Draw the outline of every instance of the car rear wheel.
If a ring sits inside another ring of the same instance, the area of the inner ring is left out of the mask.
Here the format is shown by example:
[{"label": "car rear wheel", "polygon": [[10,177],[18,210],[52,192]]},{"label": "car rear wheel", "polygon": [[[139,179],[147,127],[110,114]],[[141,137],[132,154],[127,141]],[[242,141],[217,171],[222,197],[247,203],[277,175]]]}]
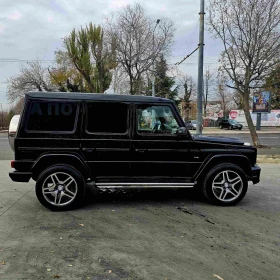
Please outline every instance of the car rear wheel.
[{"label": "car rear wheel", "polygon": [[243,199],[247,191],[248,187],[248,182],[245,174],[241,168],[234,164],[228,163],[224,163],[215,166],[208,172],[202,185],[202,190],[205,198],[216,205],[227,206],[235,205]]},{"label": "car rear wheel", "polygon": [[79,171],[74,168],[74,167],[66,165],[55,165],[48,168],[42,172],[39,176],[37,180],[35,189],[36,191],[36,195],[41,204],[47,208],[54,211],[61,211],[70,209],[78,205],[83,195],[84,191],[85,183],[83,178]]}]

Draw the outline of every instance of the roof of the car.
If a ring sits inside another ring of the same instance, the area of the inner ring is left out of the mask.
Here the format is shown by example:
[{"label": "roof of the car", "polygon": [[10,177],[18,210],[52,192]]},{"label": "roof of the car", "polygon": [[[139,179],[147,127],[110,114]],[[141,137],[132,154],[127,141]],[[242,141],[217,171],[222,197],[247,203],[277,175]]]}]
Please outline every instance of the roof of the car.
[{"label": "roof of the car", "polygon": [[112,101],[116,101],[139,102],[164,102],[162,103],[170,102],[174,102],[170,100],[169,99],[149,96],[131,95],[106,94],[91,93],[69,92],[29,92],[27,93],[26,94],[27,98],[46,99],[57,99],[80,100],[91,100]]}]

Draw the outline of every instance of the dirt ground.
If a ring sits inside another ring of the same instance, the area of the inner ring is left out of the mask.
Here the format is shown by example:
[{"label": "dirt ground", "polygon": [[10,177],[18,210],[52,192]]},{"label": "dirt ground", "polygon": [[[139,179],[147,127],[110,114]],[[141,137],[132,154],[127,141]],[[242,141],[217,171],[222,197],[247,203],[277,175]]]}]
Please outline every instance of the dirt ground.
[{"label": "dirt ground", "polygon": [[9,161],[0,161],[0,279],[16,280],[21,279],[109,279],[149,279],[153,280],[218,279],[230,280],[251,279],[258,280],[279,279],[280,271],[280,219],[279,164],[262,164],[261,182],[256,185],[250,185],[247,195],[241,203],[233,207],[218,207],[209,204],[191,190],[170,190],[158,189],[154,190],[90,191],[84,204],[80,209],[66,212],[51,212],[39,204],[34,193],[34,181],[27,184],[12,182],[8,177]]}]

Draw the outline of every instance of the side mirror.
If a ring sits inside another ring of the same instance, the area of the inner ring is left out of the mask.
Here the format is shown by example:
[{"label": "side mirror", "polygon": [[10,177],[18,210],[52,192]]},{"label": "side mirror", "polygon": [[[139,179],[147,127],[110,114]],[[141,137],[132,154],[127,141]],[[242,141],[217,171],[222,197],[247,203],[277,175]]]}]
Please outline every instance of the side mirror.
[{"label": "side mirror", "polygon": [[187,133],[187,128],[185,127],[179,127],[177,130],[177,135],[186,135]]}]

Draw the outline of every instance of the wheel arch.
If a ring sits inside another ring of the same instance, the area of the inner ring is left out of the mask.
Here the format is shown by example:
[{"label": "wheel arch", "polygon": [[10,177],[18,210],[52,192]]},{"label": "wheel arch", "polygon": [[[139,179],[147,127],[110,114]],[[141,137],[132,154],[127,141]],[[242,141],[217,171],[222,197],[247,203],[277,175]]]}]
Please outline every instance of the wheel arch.
[{"label": "wheel arch", "polygon": [[205,160],[201,167],[197,172],[194,177],[195,181],[199,181],[204,178],[205,175],[215,166],[222,163],[229,163],[234,164],[238,166],[243,170],[247,177],[251,177],[252,176],[251,165],[249,160],[246,156],[242,155],[226,154],[222,154],[224,155],[215,155]]},{"label": "wheel arch", "polygon": [[32,175],[32,179],[36,181],[41,172],[47,168],[54,165],[63,165],[63,164],[72,166],[78,170],[86,180],[88,178],[94,179],[88,167],[78,155],[72,154],[49,154],[49,153],[41,156],[33,165],[31,169]]}]

